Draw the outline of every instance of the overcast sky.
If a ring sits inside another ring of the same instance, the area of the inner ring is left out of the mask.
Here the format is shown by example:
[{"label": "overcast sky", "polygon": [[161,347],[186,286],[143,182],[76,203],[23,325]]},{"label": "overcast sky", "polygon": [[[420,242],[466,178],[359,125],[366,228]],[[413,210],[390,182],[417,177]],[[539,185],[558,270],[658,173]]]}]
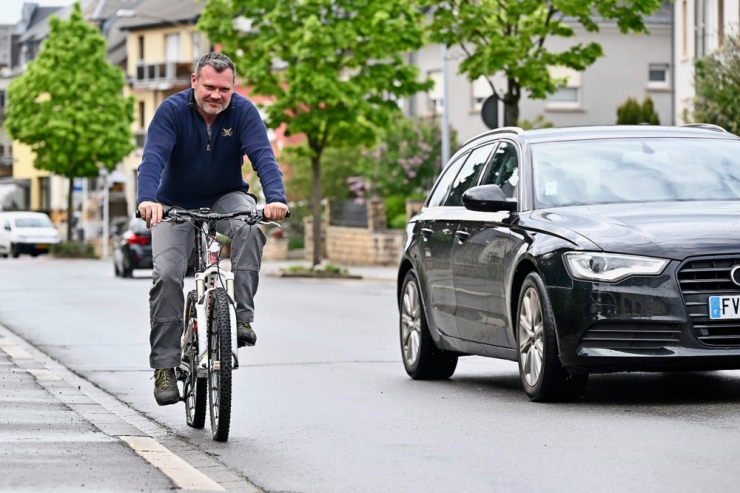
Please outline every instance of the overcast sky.
[{"label": "overcast sky", "polygon": [[20,20],[23,3],[36,3],[40,6],[65,6],[73,4],[75,0],[0,0],[0,24],[15,24]]}]

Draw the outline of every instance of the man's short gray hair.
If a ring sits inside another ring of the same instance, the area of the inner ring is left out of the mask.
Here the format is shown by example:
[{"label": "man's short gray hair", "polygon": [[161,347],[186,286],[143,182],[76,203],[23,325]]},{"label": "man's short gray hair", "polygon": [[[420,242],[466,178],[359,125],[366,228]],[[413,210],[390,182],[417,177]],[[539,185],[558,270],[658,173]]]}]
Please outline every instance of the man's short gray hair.
[{"label": "man's short gray hair", "polygon": [[218,52],[211,52],[202,56],[198,61],[194,72],[197,80],[200,77],[201,71],[204,66],[210,66],[216,70],[216,72],[221,73],[228,69],[232,70],[235,80],[236,74],[236,70],[233,61],[227,56]]}]

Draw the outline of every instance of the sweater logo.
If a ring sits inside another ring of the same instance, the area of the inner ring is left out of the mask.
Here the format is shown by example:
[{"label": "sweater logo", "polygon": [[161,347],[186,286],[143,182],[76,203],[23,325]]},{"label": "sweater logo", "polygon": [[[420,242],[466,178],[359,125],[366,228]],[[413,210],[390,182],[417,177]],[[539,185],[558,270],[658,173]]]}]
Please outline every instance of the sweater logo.
[{"label": "sweater logo", "polygon": [[230,128],[224,128],[223,131],[223,137],[229,137],[233,135],[233,130]]}]

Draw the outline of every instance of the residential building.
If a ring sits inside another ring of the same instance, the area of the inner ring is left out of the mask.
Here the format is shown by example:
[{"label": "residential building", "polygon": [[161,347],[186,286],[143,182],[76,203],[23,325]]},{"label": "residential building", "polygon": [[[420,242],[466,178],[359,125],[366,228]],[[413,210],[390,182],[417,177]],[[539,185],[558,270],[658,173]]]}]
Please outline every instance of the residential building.
[{"label": "residential building", "polygon": [[675,119],[677,123],[687,123],[693,121],[691,116],[692,104],[695,95],[694,88],[694,64],[696,60],[710,54],[719,48],[727,35],[737,35],[740,22],[740,0],[675,0],[674,42],[675,74],[675,93],[674,97]]},{"label": "residential building", "polygon": [[[575,22],[571,23],[576,35],[570,38],[549,36],[545,43],[549,50],[560,52],[578,43],[598,42],[602,47],[605,54],[583,72],[557,67],[551,69],[552,76],[569,78],[566,86],[544,100],[529,99],[524,92],[519,105],[519,119],[532,122],[539,116],[556,126],[616,124],[618,107],[631,97],[642,101],[646,95],[651,97],[662,124],[673,124],[671,60],[673,5],[666,3],[660,10],[645,18],[650,34],[622,34],[615,22],[596,18],[600,32],[588,32]],[[480,112],[482,104],[494,92],[484,78],[471,82],[457,72],[465,54],[458,46],[447,49],[449,110],[448,118],[451,126],[455,129],[460,143],[488,129],[482,120]],[[435,87],[428,93],[419,94],[403,102],[404,110],[410,116],[440,116],[445,109],[442,105],[442,58],[440,45],[429,45],[410,55],[410,61],[419,67],[421,75],[435,79]],[[490,78],[500,95],[507,91],[503,74],[493,74]],[[499,126],[503,126],[503,104],[499,103]]]}]

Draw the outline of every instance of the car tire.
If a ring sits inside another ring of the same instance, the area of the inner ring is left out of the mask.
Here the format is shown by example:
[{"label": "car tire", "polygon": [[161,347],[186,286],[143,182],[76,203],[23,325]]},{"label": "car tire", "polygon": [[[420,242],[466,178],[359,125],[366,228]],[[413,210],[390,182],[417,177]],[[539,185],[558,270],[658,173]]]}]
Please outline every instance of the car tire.
[{"label": "car tire", "polygon": [[430,334],[425,314],[417,277],[412,269],[407,273],[403,284],[399,306],[400,322],[400,341],[403,363],[408,375],[415,380],[441,380],[450,378],[455,371],[458,359],[457,354],[437,348]]},{"label": "car tire", "polygon": [[533,272],[526,277],[521,289],[517,306],[516,328],[518,364],[521,380],[525,391],[531,400],[537,402],[579,400],[582,396],[588,379],[588,374],[572,374],[562,366],[558,354],[558,350],[555,319],[552,308],[544,283],[539,275]]},{"label": "car tire", "polygon": [[20,254],[19,248],[15,244],[11,244],[10,253],[11,251],[11,256],[14,258],[18,258]]},{"label": "car tire", "polygon": [[122,267],[121,276],[124,278],[132,278],[133,276],[133,270],[131,267],[127,266],[127,263],[125,259],[123,260]]}]

